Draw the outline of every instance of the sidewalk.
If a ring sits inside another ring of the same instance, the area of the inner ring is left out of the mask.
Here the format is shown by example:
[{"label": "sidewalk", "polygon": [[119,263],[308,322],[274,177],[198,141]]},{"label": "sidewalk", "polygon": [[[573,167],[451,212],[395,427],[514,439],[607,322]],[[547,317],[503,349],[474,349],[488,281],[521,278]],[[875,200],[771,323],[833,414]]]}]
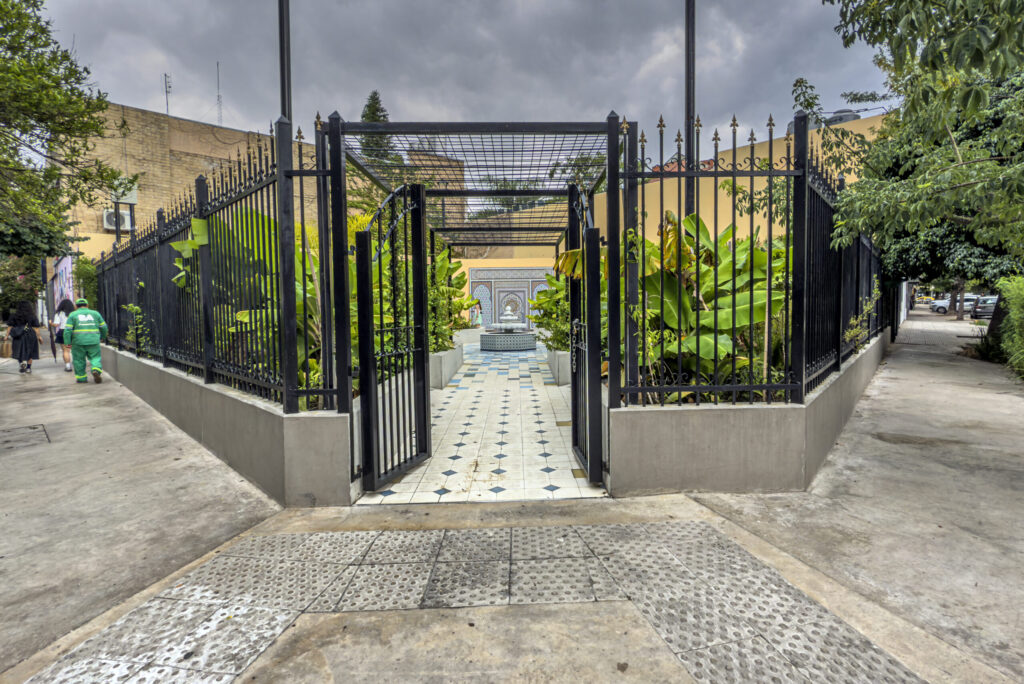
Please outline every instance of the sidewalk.
[{"label": "sidewalk", "polygon": [[79,384],[49,357],[35,362],[32,375],[21,375],[11,359],[0,359],[0,582],[0,673],[244,530],[280,510],[278,506],[110,377],[102,384]]},{"label": "sidewalk", "polygon": [[901,327],[900,336],[810,489],[806,493],[766,495],[695,495],[698,501],[847,586],[1018,681],[1024,680],[1024,525],[1024,387],[1002,367],[955,354],[971,338],[975,325],[919,310]]},{"label": "sidewalk", "polygon": [[[72,633],[0,676],[0,682],[170,682],[477,681],[869,682],[1007,682],[1017,680],[1014,659],[1022,639],[1014,621],[1021,602],[1019,490],[1021,389],[1000,370],[932,346],[898,344],[810,492],[774,496],[678,495],[625,499],[387,505],[283,510],[235,538],[193,545],[170,573]],[[164,523],[168,529],[199,516],[194,531],[206,531],[214,501],[190,502]],[[127,568],[175,544],[160,531],[124,555]],[[138,431],[181,442],[171,425],[137,405]],[[84,397],[138,401],[114,383],[81,388]],[[179,473],[164,473],[164,488],[185,491]],[[70,401],[47,398],[46,405],[62,416]],[[245,491],[224,492],[218,505],[245,498]],[[61,598],[74,594],[70,580],[51,594]],[[57,531],[52,544],[73,543]],[[24,524],[14,538],[30,533]]]}]

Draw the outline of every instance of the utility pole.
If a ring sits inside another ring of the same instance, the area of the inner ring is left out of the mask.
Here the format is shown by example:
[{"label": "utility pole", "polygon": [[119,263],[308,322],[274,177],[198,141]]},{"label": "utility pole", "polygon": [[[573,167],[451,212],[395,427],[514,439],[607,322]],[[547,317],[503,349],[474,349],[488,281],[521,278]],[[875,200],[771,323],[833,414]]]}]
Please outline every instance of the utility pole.
[{"label": "utility pole", "polygon": [[169,116],[169,94],[172,88],[171,77],[169,73],[164,73],[163,76],[165,95],[165,113]]},{"label": "utility pole", "polygon": [[291,67],[290,58],[290,13],[289,0],[278,0],[279,32],[280,67],[281,113],[284,118],[292,123]]},{"label": "utility pole", "polygon": [[[697,171],[700,162],[694,158],[695,152],[695,41],[695,0],[685,0],[685,64],[684,121],[685,125],[684,144],[685,170]],[[694,177],[685,177],[685,215],[690,217],[695,211],[695,190],[696,186]]]}]

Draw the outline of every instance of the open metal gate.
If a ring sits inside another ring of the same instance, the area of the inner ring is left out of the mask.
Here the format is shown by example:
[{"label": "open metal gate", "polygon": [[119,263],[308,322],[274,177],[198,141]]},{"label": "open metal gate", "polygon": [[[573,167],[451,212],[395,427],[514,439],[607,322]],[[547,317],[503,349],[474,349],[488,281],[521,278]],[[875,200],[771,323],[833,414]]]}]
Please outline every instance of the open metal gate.
[{"label": "open metal gate", "polygon": [[580,257],[574,275],[569,280],[571,379],[570,397],[572,421],[572,449],[591,482],[600,483],[603,479],[602,402],[601,276],[599,231],[594,227],[591,197],[572,184],[569,189],[569,224],[567,230],[567,246],[569,250],[579,250]]},{"label": "open metal gate", "polygon": [[429,457],[431,453],[426,261],[425,189],[423,185],[403,185],[390,194],[380,206],[369,224],[355,235],[356,294],[358,327],[357,357],[361,416],[359,425],[363,466],[363,490],[376,490]]}]

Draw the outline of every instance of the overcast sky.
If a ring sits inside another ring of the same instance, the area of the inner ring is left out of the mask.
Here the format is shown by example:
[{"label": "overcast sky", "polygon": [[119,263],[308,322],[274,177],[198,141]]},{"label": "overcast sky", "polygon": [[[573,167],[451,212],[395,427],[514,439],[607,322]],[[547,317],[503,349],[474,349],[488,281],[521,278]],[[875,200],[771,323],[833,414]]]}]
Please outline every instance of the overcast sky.
[{"label": "overcast sky", "polygon": [[[368,92],[378,88],[392,121],[409,120],[603,120],[611,109],[639,121],[650,135],[661,113],[672,131],[681,125],[683,106],[683,1],[677,0],[291,0],[294,118],[306,129],[318,110],[325,116],[337,109],[345,119],[358,119]],[[90,67],[96,84],[114,102],[164,112],[163,72],[171,73],[170,114],[216,124],[216,62],[220,62],[224,126],[265,131],[280,112],[276,0],[47,0],[57,40],[73,48],[80,62]],[[801,75],[818,86],[826,110],[842,108],[841,91],[882,89],[882,78],[865,46],[845,50],[833,30],[839,11],[816,0],[702,0],[697,9],[697,109],[707,129],[726,126],[734,113],[747,133],[752,126],[762,137],[769,112],[782,125],[792,117],[791,85]]]}]

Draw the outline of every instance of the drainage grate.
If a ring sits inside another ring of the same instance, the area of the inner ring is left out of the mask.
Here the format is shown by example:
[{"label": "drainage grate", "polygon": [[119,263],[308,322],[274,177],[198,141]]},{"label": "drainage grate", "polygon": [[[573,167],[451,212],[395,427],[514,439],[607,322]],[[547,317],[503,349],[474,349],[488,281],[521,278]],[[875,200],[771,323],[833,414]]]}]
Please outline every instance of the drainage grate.
[{"label": "drainage grate", "polygon": [[25,426],[0,430],[0,451],[14,450],[26,446],[33,446],[39,444],[49,444],[50,440],[43,424]]}]

